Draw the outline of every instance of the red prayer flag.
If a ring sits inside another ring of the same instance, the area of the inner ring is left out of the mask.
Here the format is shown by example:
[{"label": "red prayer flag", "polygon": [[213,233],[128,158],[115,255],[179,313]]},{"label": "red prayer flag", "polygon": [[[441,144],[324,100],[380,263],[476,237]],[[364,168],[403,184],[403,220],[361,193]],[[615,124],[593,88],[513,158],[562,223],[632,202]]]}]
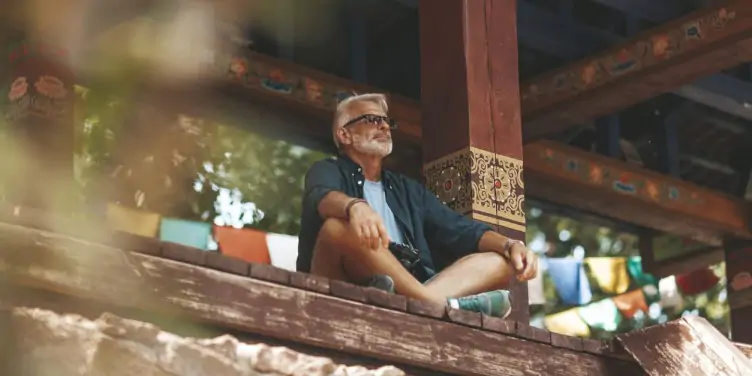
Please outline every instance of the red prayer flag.
[{"label": "red prayer flag", "polygon": [[252,263],[271,264],[271,261],[265,232],[253,229],[238,229],[230,227],[224,227],[214,226],[214,237],[219,246],[219,251],[224,255],[237,258]]},{"label": "red prayer flag", "polygon": [[720,279],[710,268],[706,269],[701,269],[689,273],[676,276],[676,283],[678,288],[683,295],[695,295],[707,291],[718,283]]}]

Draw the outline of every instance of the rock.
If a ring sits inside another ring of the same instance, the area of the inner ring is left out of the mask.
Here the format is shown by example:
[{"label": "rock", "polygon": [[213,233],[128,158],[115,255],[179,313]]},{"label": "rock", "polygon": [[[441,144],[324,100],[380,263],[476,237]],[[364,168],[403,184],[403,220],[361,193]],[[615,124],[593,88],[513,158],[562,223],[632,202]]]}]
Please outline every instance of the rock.
[{"label": "rock", "polygon": [[185,338],[162,330],[152,324],[126,319],[110,314],[104,314],[94,322],[78,315],[56,313],[34,308],[14,308],[12,316],[13,324],[22,335],[18,340],[23,374],[53,374],[57,376],[197,376],[212,375],[235,376],[403,376],[404,372],[394,367],[383,367],[373,371],[364,367],[336,365],[331,359],[307,355],[282,347],[271,347],[264,344],[246,344],[229,335],[208,339]]}]

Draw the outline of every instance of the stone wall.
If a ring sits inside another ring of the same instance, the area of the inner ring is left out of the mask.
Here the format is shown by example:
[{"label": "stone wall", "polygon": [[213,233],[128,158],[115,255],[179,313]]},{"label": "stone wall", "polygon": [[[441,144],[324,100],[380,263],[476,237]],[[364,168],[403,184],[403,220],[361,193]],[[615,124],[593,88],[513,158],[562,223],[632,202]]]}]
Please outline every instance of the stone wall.
[{"label": "stone wall", "polygon": [[164,331],[151,324],[125,319],[106,313],[95,321],[71,314],[62,315],[49,311],[31,308],[15,308],[11,317],[18,334],[18,347],[23,374],[65,376],[83,375],[88,376],[178,376],[210,375],[215,376],[325,376],[399,376],[405,373],[389,365],[373,371],[360,366],[350,367],[335,364],[327,358],[309,356],[281,347],[272,347],[262,344],[245,344],[230,336],[223,336],[211,339],[184,338]]}]

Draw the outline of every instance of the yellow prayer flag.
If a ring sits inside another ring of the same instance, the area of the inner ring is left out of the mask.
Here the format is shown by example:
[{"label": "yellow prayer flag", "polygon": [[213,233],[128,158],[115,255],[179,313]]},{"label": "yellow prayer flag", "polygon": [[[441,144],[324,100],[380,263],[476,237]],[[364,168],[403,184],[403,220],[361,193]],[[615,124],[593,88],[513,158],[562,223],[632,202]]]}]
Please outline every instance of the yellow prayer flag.
[{"label": "yellow prayer flag", "polygon": [[108,203],[107,210],[107,218],[109,227],[114,230],[121,231],[145,237],[156,237],[160,226],[161,216],[157,213],[142,211],[125,207],[114,203]]},{"label": "yellow prayer flag", "polygon": [[590,337],[590,329],[580,316],[576,308],[573,308],[568,310],[551,315],[545,316],[544,321],[546,327],[549,331],[565,335],[573,336],[586,337]]},{"label": "yellow prayer flag", "polygon": [[586,258],[585,261],[597,283],[602,291],[608,294],[623,294],[629,287],[630,279],[626,264],[627,259],[622,257],[595,257],[591,258]]}]

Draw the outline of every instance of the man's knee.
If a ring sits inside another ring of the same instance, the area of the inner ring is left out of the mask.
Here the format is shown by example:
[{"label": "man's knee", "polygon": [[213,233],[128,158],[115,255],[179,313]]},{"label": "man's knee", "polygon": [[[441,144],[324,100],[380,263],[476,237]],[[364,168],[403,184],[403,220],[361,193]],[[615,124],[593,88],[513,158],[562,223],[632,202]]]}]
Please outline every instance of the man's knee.
[{"label": "man's knee", "polygon": [[319,232],[318,237],[318,242],[322,242],[328,244],[341,242],[347,235],[348,231],[348,223],[344,220],[337,218],[330,218],[325,220]]}]

